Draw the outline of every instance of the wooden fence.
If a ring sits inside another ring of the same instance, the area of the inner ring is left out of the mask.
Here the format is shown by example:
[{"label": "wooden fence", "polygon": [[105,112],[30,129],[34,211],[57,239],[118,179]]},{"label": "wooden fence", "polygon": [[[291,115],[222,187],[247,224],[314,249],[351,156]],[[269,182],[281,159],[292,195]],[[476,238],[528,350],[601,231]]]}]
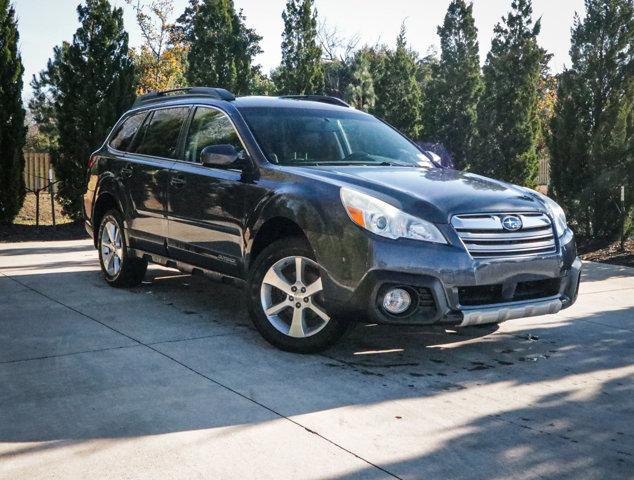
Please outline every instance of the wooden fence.
[{"label": "wooden fence", "polygon": [[[52,168],[51,159],[50,154],[46,153],[30,152],[24,152],[24,158],[25,162],[24,169],[24,179],[27,190],[33,191],[45,187],[49,182],[49,172]],[[55,175],[52,171],[53,181],[55,181]],[[55,184],[53,186],[54,193],[56,191]]]},{"label": "wooden fence", "polygon": [[538,185],[543,186],[548,186],[550,182],[550,164],[548,158],[543,158],[539,160],[538,177]]}]

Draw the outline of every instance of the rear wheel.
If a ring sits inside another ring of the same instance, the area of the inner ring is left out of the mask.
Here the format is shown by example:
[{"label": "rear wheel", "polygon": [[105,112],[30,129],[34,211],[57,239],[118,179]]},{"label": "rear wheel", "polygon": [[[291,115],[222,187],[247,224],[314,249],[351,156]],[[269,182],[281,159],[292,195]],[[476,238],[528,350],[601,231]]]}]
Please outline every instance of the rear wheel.
[{"label": "rear wheel", "polygon": [[125,236],[123,232],[123,221],[120,213],[115,210],[110,210],[103,216],[99,230],[98,237],[98,247],[101,269],[105,279],[109,284],[115,287],[128,287],[140,284],[145,274],[147,267],[147,261],[135,257],[128,254]]},{"label": "rear wheel", "polygon": [[322,350],[332,345],[344,334],[348,327],[347,323],[329,314],[324,304],[321,270],[310,248],[302,238],[291,238],[275,242],[262,251],[255,261],[249,280],[249,307],[254,324],[263,337],[277,347],[283,350],[301,353],[310,353]]}]

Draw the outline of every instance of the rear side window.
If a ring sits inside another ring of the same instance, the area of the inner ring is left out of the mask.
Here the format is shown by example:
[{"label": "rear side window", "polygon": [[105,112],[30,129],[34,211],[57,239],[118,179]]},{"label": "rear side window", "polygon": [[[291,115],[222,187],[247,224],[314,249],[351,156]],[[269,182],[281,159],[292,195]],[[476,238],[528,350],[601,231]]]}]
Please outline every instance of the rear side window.
[{"label": "rear side window", "polygon": [[176,158],[179,135],[183,124],[188,114],[189,108],[177,107],[179,108],[171,108],[161,109],[154,111],[151,118],[145,124],[140,133],[140,139],[136,142],[137,146],[135,152],[141,154],[167,158]]},{"label": "rear side window", "polygon": [[119,126],[110,143],[111,148],[122,151],[127,151],[136,133],[139,129],[145,117],[147,112],[137,114],[133,115],[128,118]]},{"label": "rear side window", "polygon": [[198,162],[203,149],[208,146],[226,144],[234,146],[239,151],[244,149],[240,141],[236,131],[228,117],[223,113],[215,109],[199,107],[195,113],[189,131],[186,142],[185,151],[185,160],[192,162]]}]

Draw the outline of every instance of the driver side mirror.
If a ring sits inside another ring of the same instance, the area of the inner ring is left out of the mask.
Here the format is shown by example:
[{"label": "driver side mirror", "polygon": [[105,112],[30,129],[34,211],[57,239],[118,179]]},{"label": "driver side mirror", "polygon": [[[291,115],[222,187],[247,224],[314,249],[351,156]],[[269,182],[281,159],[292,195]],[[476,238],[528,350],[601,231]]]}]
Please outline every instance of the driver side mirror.
[{"label": "driver side mirror", "polygon": [[210,145],[206,147],[201,151],[200,158],[201,164],[205,166],[219,168],[241,168],[245,166],[246,152],[237,150],[233,145],[225,144],[221,144],[217,145]]}]

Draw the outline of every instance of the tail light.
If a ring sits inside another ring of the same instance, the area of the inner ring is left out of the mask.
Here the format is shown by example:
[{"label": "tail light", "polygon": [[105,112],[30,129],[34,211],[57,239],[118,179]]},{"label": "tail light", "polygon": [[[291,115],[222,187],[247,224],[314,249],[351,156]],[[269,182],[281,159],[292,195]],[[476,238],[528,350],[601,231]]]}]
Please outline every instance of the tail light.
[{"label": "tail light", "polygon": [[98,158],[99,157],[95,154],[91,155],[88,162],[87,167],[88,170],[91,170],[95,164]]}]

